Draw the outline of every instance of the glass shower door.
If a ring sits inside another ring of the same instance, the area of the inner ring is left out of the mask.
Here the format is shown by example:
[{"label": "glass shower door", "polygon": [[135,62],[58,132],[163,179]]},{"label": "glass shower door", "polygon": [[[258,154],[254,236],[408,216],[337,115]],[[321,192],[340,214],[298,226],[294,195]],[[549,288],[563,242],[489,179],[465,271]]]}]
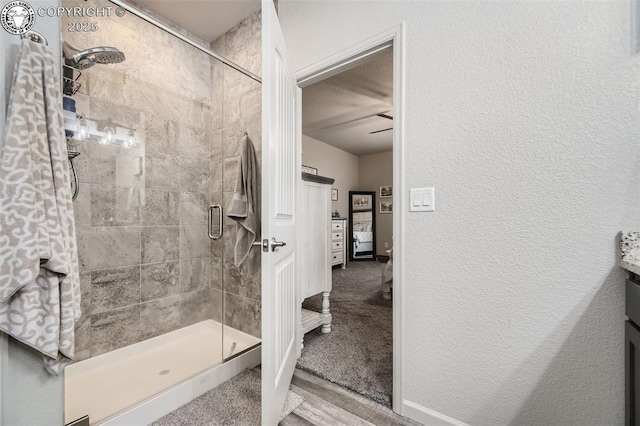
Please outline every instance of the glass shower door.
[{"label": "glass shower door", "polygon": [[[222,83],[220,88],[223,101],[223,118],[221,132],[221,158],[222,204],[225,212],[223,244],[215,244],[214,257],[221,259],[219,266],[223,279],[223,356],[226,361],[260,344],[261,322],[261,254],[260,247],[253,247],[249,256],[240,266],[236,265],[235,253],[236,235],[236,223],[227,216],[227,209],[233,197],[240,163],[240,141],[247,135],[254,145],[259,161],[261,157],[261,84],[253,79],[229,67],[223,65],[217,67]],[[220,43],[216,50],[219,54],[234,56],[237,52],[230,50],[222,51],[224,43]],[[252,42],[260,44],[260,34],[258,30]],[[259,20],[261,16],[257,13],[248,18],[249,21]],[[230,43],[226,43],[227,49],[231,49]],[[250,28],[252,24],[243,24]]]},{"label": "glass shower door", "polygon": [[[74,420],[89,411],[95,423],[216,366],[223,363],[222,315],[224,278],[222,240],[216,245],[209,239],[207,227],[209,205],[216,203],[223,205],[222,96],[220,61],[131,13],[121,17],[103,18],[97,31],[90,34],[64,31],[63,38],[67,43],[82,50],[98,46],[114,46],[124,53],[125,61],[115,64],[98,64],[74,74],[81,86],[67,95],[75,104],[80,124],[69,141],[80,154],[76,161],[80,192],[74,206],[76,220],[82,291],[82,315],[76,330],[76,363],[66,369],[65,402],[68,420]],[[64,7],[85,7],[83,0],[63,0]],[[91,0],[96,7],[113,7],[107,0]],[[62,26],[65,30],[73,18],[64,17]]]}]

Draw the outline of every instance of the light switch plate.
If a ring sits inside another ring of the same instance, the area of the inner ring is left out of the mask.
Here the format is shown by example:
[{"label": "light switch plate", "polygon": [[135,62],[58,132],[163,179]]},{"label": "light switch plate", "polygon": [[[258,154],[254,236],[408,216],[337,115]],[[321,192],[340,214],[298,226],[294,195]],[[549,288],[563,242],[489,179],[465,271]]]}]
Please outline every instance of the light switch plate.
[{"label": "light switch plate", "polygon": [[410,188],[410,211],[422,211],[426,212],[431,211],[435,211],[435,201],[434,190],[433,186],[428,188]]}]

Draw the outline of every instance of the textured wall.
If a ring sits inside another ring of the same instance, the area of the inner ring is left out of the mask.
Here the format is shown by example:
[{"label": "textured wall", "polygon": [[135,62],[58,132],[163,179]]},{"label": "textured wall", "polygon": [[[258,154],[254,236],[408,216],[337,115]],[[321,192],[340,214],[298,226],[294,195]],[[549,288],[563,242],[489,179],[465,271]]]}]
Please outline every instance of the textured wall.
[{"label": "textured wall", "polygon": [[[96,66],[84,71],[80,80],[84,86],[75,97],[79,113],[95,121],[109,121],[135,129],[138,146],[130,149],[117,144],[102,145],[96,138],[79,143],[78,172],[81,184],[79,197],[74,204],[78,233],[83,305],[83,314],[76,333],[76,356],[82,360],[210,318],[220,321],[222,312],[221,275],[207,235],[207,208],[222,181],[211,178],[212,161],[222,150],[222,139],[214,130],[221,126],[222,98],[212,96],[212,58],[134,16],[128,15],[99,20],[99,31],[92,33],[66,32],[68,18],[63,19],[64,39],[81,48],[106,45],[119,47],[126,54],[126,61],[119,65]],[[88,5],[80,0],[64,0],[64,6]],[[92,0],[91,5],[109,5]],[[134,166],[142,158],[141,169]]]},{"label": "textured wall", "polygon": [[[261,84],[227,66],[216,62],[213,69],[213,83],[214,97],[223,99],[222,122],[216,131],[223,141],[220,161],[213,165],[214,180],[222,182],[222,186],[218,189],[223,196],[223,206],[226,212],[232,198],[236,180],[240,152],[238,143],[246,131],[254,143],[259,161],[261,165],[262,130],[261,115],[262,95]],[[213,243],[214,256],[224,250],[222,265],[224,280],[224,314],[225,324],[257,337],[261,336],[261,253],[257,247],[253,249],[251,260],[243,263],[239,269],[234,264],[234,250],[236,235],[236,224],[225,215],[224,221],[225,233],[223,239]],[[211,49],[257,75],[261,75],[261,13],[257,12],[241,22],[211,44]]]},{"label": "textured wall", "polygon": [[625,2],[369,2],[280,0],[280,18],[295,68],[303,67],[395,25],[406,21],[406,101],[404,167],[406,189],[432,185],[436,188],[436,213],[404,213],[405,234],[395,237],[404,241],[404,352],[404,398],[417,404],[474,425],[608,425],[623,424],[623,273],[616,265],[616,235],[620,229],[637,229],[640,221],[638,161],[639,148],[638,95],[640,68],[637,58],[630,58],[629,4]]},{"label": "textured wall", "polygon": [[[45,371],[41,354],[9,338],[3,335],[0,339],[0,396],[0,424],[7,426],[20,426],[24,425],[43,426],[63,424],[63,390],[64,380],[63,376],[51,376]],[[4,134],[5,114],[12,82],[12,77],[19,49],[20,38],[1,30],[0,34],[1,56],[4,62],[0,68],[0,81],[3,86],[0,96],[1,101],[0,116],[0,134]],[[34,29],[40,32],[49,40],[51,49],[58,55],[59,46],[56,42],[60,32],[60,20],[53,18],[38,18]],[[59,6],[60,2],[56,0],[28,1],[35,8],[42,6]],[[1,151],[3,138],[0,138],[0,151]]]},{"label": "textured wall", "polygon": [[358,185],[359,161],[359,157],[334,147],[316,139],[303,135],[302,138],[302,164],[312,167],[317,168],[319,175],[329,177],[335,179],[332,188],[338,189],[338,201],[332,201],[332,212],[338,210],[342,217],[348,217],[349,191],[360,189]]},{"label": "textured wall", "polygon": [[376,254],[381,255],[387,254],[384,252],[393,246],[393,214],[384,213],[380,213],[380,202],[385,201],[389,202],[393,198],[380,198],[380,186],[393,184],[393,151],[359,156],[359,181],[358,190],[369,191],[376,191],[376,204],[375,208],[376,222]]}]

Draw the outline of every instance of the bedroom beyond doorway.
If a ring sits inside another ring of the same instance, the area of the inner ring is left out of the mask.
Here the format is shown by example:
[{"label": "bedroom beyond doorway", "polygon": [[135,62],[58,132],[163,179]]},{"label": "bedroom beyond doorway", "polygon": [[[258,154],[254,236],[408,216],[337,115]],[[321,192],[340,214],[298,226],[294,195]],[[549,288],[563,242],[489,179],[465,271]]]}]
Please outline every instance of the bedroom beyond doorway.
[{"label": "bedroom beyond doorway", "polygon": [[349,69],[303,88],[302,97],[302,155],[303,171],[320,179],[330,178],[332,226],[330,240],[333,267],[328,288],[320,294],[304,294],[303,312],[322,312],[327,314],[328,326],[305,331],[304,344],[298,368],[361,394],[369,399],[391,407],[393,398],[393,311],[391,261],[393,242],[393,182],[394,174],[393,131],[394,119],[393,96],[393,49],[390,47]]}]

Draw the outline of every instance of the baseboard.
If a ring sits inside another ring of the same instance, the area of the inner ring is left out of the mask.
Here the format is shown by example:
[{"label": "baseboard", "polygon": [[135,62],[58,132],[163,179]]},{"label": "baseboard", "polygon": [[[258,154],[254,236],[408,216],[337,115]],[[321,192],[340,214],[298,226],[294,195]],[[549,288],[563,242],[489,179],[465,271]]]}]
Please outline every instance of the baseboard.
[{"label": "baseboard", "polygon": [[403,415],[411,419],[419,422],[427,426],[469,426],[467,424],[442,414],[426,408],[408,400],[404,400],[403,405]]}]

